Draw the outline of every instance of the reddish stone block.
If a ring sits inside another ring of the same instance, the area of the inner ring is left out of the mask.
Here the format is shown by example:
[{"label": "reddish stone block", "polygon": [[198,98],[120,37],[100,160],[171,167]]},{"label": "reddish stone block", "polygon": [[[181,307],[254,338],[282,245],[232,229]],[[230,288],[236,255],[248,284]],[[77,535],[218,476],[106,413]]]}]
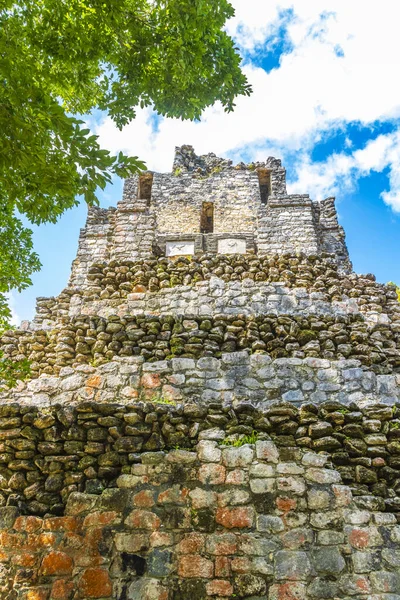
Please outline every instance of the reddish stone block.
[{"label": "reddish stone block", "polygon": [[148,490],[142,490],[142,491],[133,496],[133,505],[142,508],[147,508],[151,507],[155,504],[153,492],[152,492]]},{"label": "reddish stone block", "polygon": [[228,557],[224,556],[216,556],[215,561],[215,576],[218,577],[230,577],[231,572],[230,565],[230,561]]},{"label": "reddish stone block", "polygon": [[63,552],[55,551],[51,552],[44,557],[40,569],[40,574],[45,576],[50,575],[71,575],[73,567],[73,562],[72,558]]},{"label": "reddish stone block", "polygon": [[190,554],[196,554],[202,551],[203,547],[204,547],[205,537],[203,534],[197,533],[188,533],[187,535],[186,533],[177,546],[177,552],[181,553]]},{"label": "reddish stone block", "polygon": [[40,518],[32,516],[19,516],[14,523],[13,528],[17,531],[31,533],[39,530],[42,526],[43,521]]},{"label": "reddish stone block", "polygon": [[96,395],[98,391],[98,389],[93,387],[85,386],[84,390],[86,399],[89,400],[95,400]]},{"label": "reddish stone block", "polygon": [[34,535],[28,536],[28,543],[32,543],[34,547],[35,545],[39,547],[45,548],[54,547],[56,543],[56,537],[54,533],[50,532],[44,532],[36,536]]},{"label": "reddish stone block", "polygon": [[247,528],[252,527],[255,516],[254,508],[250,506],[251,507],[218,508],[216,514],[216,522],[229,529],[238,528]]},{"label": "reddish stone block", "polygon": [[269,441],[256,441],[256,455],[258,459],[264,460],[269,462],[278,463],[279,459],[279,452],[276,446],[273,442]]},{"label": "reddish stone block", "polygon": [[279,511],[285,513],[296,509],[297,505],[297,500],[293,498],[285,497],[278,497],[276,500],[276,505]]},{"label": "reddish stone block", "polygon": [[178,562],[178,573],[180,577],[189,578],[204,578],[209,579],[213,577],[214,566],[213,562],[201,556],[197,555],[187,555],[180,558]]},{"label": "reddish stone block", "polygon": [[96,375],[93,375],[86,380],[86,386],[89,387],[99,388],[100,387],[102,382],[102,377],[98,374],[94,374]]},{"label": "reddish stone block", "polygon": [[233,592],[233,586],[229,581],[225,580],[220,580],[216,579],[206,584],[206,591],[208,595],[213,596],[223,596],[221,597],[231,596]]},{"label": "reddish stone block", "polygon": [[236,557],[231,561],[230,566],[233,572],[242,574],[250,572],[252,567],[251,561],[246,557]]},{"label": "reddish stone block", "polygon": [[173,385],[180,385],[182,382],[182,375],[180,374],[172,374],[167,377],[168,382]]},{"label": "reddish stone block", "polygon": [[286,582],[288,583],[277,584],[270,587],[268,599],[271,600],[303,600],[307,597],[306,592],[306,587],[304,584],[296,582]]},{"label": "reddish stone block", "polygon": [[224,466],[219,464],[210,463],[206,463],[201,465],[198,475],[200,482],[206,485],[219,485],[225,483],[226,474],[226,470]]},{"label": "reddish stone block", "polygon": [[[141,388],[140,392],[141,400],[143,400],[151,402],[153,401],[155,397],[155,393],[154,388],[150,388],[146,389],[147,388]],[[143,396],[144,394],[144,398]]]},{"label": "reddish stone block", "polygon": [[146,373],[142,375],[141,380],[141,387],[145,388],[146,389],[153,389],[159,387],[161,383],[160,376],[159,374],[153,373]]},{"label": "reddish stone block", "polygon": [[85,552],[93,557],[99,553],[99,545],[103,540],[103,529],[98,527],[93,527],[86,529],[84,540],[85,548]]},{"label": "reddish stone block", "polygon": [[43,529],[53,531],[65,531],[74,532],[78,530],[78,522],[76,518],[71,516],[66,516],[62,517],[55,517],[44,519],[43,524]]},{"label": "reddish stone block", "polygon": [[350,531],[349,537],[349,543],[355,548],[359,549],[363,549],[369,546],[369,535],[368,531],[359,528],[355,528]]},{"label": "reddish stone block", "polygon": [[112,525],[120,523],[121,519],[120,515],[114,511],[106,511],[104,512],[94,512],[86,516],[83,523],[83,528],[94,527]]},{"label": "reddish stone block", "polygon": [[84,568],[95,567],[100,567],[106,563],[106,559],[99,555],[95,556],[91,556],[89,553],[85,555],[81,555],[77,556],[74,560],[76,567]]},{"label": "reddish stone block", "polygon": [[104,598],[112,595],[112,584],[107,570],[99,568],[88,568],[83,573],[78,585],[79,594],[81,598]]},{"label": "reddish stone block", "polygon": [[352,584],[354,585],[356,590],[361,594],[371,593],[371,586],[368,577],[360,575],[355,575]]},{"label": "reddish stone block", "polygon": [[161,520],[152,512],[138,509],[136,509],[129,514],[125,520],[125,524],[136,529],[150,529],[155,530],[159,528],[161,524]]},{"label": "reddish stone block", "polygon": [[50,596],[52,600],[70,600],[74,592],[75,587],[74,582],[63,579],[59,579],[54,582],[52,588],[51,592],[51,596]]},{"label": "reddish stone block", "polygon": [[138,284],[134,286],[132,290],[132,293],[137,294],[141,294],[146,292],[147,290],[146,286],[139,284]]},{"label": "reddish stone block", "polygon": [[25,539],[24,535],[20,534],[21,533],[16,534],[12,534],[3,530],[0,534],[0,546],[2,549],[9,548],[21,548],[24,544]]},{"label": "reddish stone block", "polygon": [[161,504],[173,503],[174,504],[184,504],[188,496],[189,491],[186,487],[181,489],[177,486],[170,488],[159,494],[157,502]]},{"label": "reddish stone block", "polygon": [[12,556],[12,561],[15,566],[23,567],[27,568],[35,566],[37,562],[39,557],[35,554],[30,553],[28,552],[24,552],[24,553]]}]

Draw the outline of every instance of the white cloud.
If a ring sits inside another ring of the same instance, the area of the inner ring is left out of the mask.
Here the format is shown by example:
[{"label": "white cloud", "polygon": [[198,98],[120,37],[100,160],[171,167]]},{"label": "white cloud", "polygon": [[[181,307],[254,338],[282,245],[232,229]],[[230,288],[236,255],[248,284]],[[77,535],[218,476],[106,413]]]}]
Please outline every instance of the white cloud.
[{"label": "white cloud", "polygon": [[400,130],[396,132],[379,136],[375,139],[368,142],[364,148],[356,150],[351,154],[339,153],[332,154],[325,162],[312,163],[307,153],[301,154],[297,170],[297,179],[289,188],[290,193],[302,192],[306,189],[311,190],[314,197],[320,199],[329,195],[352,191],[359,177],[367,176],[371,171],[382,172],[385,168],[389,168],[389,178],[390,190],[381,192],[381,199],[396,212],[400,212]]},{"label": "white cloud", "polygon": [[400,172],[397,166],[400,156],[399,132],[382,136],[350,154],[337,153],[322,164],[313,164],[309,156],[315,143],[327,130],[355,121],[365,125],[378,121],[400,118],[400,105],[397,67],[400,54],[400,37],[398,33],[400,6],[397,0],[381,0],[378,10],[375,3],[355,0],[233,0],[237,15],[228,24],[228,29],[247,56],[250,51],[268,47],[270,37],[282,23],[282,12],[292,10],[293,18],[284,17],[292,50],[281,57],[280,66],[268,73],[247,59],[245,69],[254,91],[250,98],[238,98],[235,112],[227,116],[218,104],[206,111],[200,124],[169,119],[160,119],[157,130],[152,127],[152,115],[149,109],[139,111],[137,119],[119,132],[108,118],[96,127],[102,144],[114,151],[121,149],[144,158],[151,169],[167,171],[171,168],[174,146],[186,143],[193,145],[198,153],[212,152],[237,157],[244,146],[251,159],[261,159],[271,154],[284,157],[294,152],[298,153],[296,164],[297,181],[293,187],[297,191],[308,192],[317,197],[333,193],[343,186],[351,188],[356,178],[371,171],[390,167],[390,190],[382,194],[383,200],[394,209],[400,211]]}]

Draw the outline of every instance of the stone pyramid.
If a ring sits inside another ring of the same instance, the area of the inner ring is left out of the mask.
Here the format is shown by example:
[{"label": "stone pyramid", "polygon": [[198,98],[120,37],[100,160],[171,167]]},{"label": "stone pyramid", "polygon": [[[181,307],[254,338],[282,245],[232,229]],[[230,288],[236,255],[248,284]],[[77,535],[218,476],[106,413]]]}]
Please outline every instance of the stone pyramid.
[{"label": "stone pyramid", "polygon": [[197,157],[191,145],[177,148],[171,174],[149,172],[127,180],[117,209],[90,208],[67,287],[55,298],[38,298],[35,318],[0,337],[0,348],[8,358],[31,360],[31,378],[0,394],[0,598],[6,600],[189,600],[320,600],[400,600],[400,307],[394,286],[378,284],[373,275],[354,274],[332,197],[316,203],[306,195],[287,195],[286,174],[280,160],[235,165],[212,154]]}]

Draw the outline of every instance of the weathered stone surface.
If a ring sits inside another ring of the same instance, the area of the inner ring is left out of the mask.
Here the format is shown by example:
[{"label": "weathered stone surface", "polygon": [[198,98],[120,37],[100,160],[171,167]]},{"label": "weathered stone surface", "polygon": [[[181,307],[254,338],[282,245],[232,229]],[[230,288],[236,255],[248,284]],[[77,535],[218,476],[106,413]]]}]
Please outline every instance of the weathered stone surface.
[{"label": "weathered stone surface", "polygon": [[400,418],[400,306],[393,286],[376,283],[374,276],[353,274],[332,198],[315,203],[306,196],[286,195],[285,172],[279,160],[236,166],[212,154],[198,158],[191,147],[177,148],[173,174],[144,173],[126,181],[123,199],[116,209],[90,208],[68,287],[56,298],[39,298],[35,320],[1,336],[0,349],[9,359],[30,358],[33,378],[0,393],[0,598],[28,600],[114,600],[196,600],[232,598],[267,600],[400,600]]}]

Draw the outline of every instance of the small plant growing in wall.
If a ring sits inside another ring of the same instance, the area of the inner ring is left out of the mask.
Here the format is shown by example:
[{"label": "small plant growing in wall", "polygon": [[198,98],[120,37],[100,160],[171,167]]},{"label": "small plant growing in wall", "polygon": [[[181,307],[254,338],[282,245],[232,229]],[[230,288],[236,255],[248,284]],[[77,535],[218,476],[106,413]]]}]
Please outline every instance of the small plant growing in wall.
[{"label": "small plant growing in wall", "polygon": [[212,175],[213,174],[217,174],[221,172],[222,171],[222,167],[221,166],[217,166],[215,167],[211,170]]},{"label": "small plant growing in wall", "polygon": [[182,173],[182,168],[179,167],[177,168],[173,171],[173,175],[176,177],[180,176]]},{"label": "small plant growing in wall", "polygon": [[400,287],[398,285],[391,281],[389,281],[387,285],[395,286],[396,288],[397,297],[399,302],[400,302]]},{"label": "small plant growing in wall", "polygon": [[240,447],[247,444],[255,444],[258,440],[258,434],[254,429],[251,434],[244,434],[235,439],[231,439],[227,438],[221,444],[225,446]]},{"label": "small plant growing in wall", "polygon": [[151,402],[155,404],[160,404],[171,405],[176,406],[176,401],[166,398],[166,397],[154,395],[151,399]]}]

